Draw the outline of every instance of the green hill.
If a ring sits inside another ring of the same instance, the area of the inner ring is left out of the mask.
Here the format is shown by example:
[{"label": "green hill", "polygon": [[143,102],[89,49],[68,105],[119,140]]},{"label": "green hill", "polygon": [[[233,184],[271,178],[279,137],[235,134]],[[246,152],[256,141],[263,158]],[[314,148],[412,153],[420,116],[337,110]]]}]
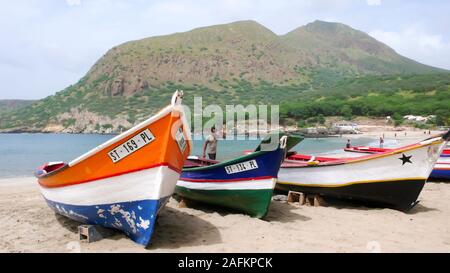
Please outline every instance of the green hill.
[{"label": "green hill", "polygon": [[303,98],[302,93],[329,88],[348,78],[359,78],[367,76],[422,74],[442,73],[444,70],[420,64],[399,55],[395,51],[364,33],[342,24],[316,21],[280,36],[254,21],[242,21],[234,23],[200,28],[186,32],[131,41],[112,48],[101,58],[79,82],[30,106],[11,112],[0,114],[0,130],[91,132],[120,131],[133,125],[166,104],[176,88],[186,90],[186,104],[192,104],[194,96],[202,96],[205,104],[215,103],[223,106],[229,104],[269,103],[276,104]]},{"label": "green hill", "polygon": [[10,112],[30,105],[34,102],[36,102],[33,100],[0,100],[0,114]]},{"label": "green hill", "polygon": [[371,116],[384,117],[388,116],[401,117],[408,114],[421,115],[437,115],[446,120],[450,121],[450,73],[435,74],[378,76],[368,76],[360,78],[346,79],[329,88],[324,88],[320,90],[303,92],[294,101],[286,102],[281,105],[281,116],[304,121],[312,117],[325,116]]}]

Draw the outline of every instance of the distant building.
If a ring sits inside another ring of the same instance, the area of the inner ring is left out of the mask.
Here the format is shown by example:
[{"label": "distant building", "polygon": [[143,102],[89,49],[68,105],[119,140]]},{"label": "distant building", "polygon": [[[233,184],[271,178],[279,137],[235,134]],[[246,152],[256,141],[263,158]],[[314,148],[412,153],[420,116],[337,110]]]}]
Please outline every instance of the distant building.
[{"label": "distant building", "polygon": [[336,131],[337,133],[346,134],[350,133],[351,134],[359,133],[358,126],[358,124],[352,122],[346,121],[339,121],[341,122],[337,122],[332,125],[332,130]]},{"label": "distant building", "polygon": [[426,122],[431,119],[435,118],[435,115],[423,116],[407,115],[406,114],[403,118],[406,120],[410,121],[421,122],[425,123]]}]

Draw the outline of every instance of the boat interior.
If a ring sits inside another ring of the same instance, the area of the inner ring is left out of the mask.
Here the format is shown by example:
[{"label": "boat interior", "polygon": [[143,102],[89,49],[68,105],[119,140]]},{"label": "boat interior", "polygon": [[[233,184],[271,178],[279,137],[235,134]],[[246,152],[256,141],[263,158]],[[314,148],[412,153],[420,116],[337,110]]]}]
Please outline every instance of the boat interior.
[{"label": "boat interior", "polygon": [[375,153],[381,153],[393,150],[389,148],[381,148],[365,146],[354,146],[356,147],[345,148],[344,151],[351,152],[356,152]]},{"label": "boat interior", "polygon": [[189,156],[185,162],[183,168],[192,168],[208,166],[220,163],[220,161],[213,160],[205,158],[203,158],[195,156]]},{"label": "boat interior", "polygon": [[35,175],[37,177],[42,177],[52,173],[63,168],[67,166],[68,165],[64,162],[50,162],[40,167],[36,170]]}]

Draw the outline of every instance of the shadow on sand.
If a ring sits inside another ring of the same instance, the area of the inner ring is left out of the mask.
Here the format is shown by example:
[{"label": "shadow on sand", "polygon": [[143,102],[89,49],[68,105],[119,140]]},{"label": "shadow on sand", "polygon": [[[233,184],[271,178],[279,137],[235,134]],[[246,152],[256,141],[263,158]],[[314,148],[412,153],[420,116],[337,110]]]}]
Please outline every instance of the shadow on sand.
[{"label": "shadow on sand", "polygon": [[[151,244],[145,249],[159,249],[157,248],[175,249],[184,246],[189,246],[208,245],[220,243],[222,242],[219,230],[212,224],[195,216],[174,209],[169,207],[164,207],[161,212],[156,223],[155,230],[151,240]],[[55,217],[59,224],[72,233],[77,234],[78,232],[78,226],[82,225],[81,223],[55,213]],[[120,231],[111,229],[114,233],[106,239],[115,240],[119,240],[123,238],[127,238],[125,234]]]},{"label": "shadow on sand", "polygon": [[66,217],[56,213],[54,213],[56,219],[58,223],[72,233],[78,233],[78,226],[82,225],[82,223],[78,222]]},{"label": "shadow on sand", "polygon": [[198,217],[186,213],[166,206],[161,212],[157,221],[154,234],[153,233],[152,244],[146,249],[153,249],[164,248],[175,249],[184,246],[213,245],[222,242],[220,233],[217,227],[207,221],[203,220]]},{"label": "shadow on sand", "polygon": [[377,210],[390,209],[408,214],[414,214],[426,212],[431,211],[436,211],[437,209],[427,207],[423,205],[418,202],[416,205],[409,210],[404,211],[393,208],[386,207],[382,205],[370,204],[370,203],[354,200],[345,199],[341,199],[329,197],[323,197],[329,207],[333,207],[337,209],[361,210],[364,211]]},{"label": "shadow on sand", "polygon": [[[275,201],[271,201],[267,215],[260,220],[267,221],[275,221],[284,223],[289,222],[293,222],[298,220],[303,221],[307,221],[311,219],[311,218],[303,216],[299,214],[291,212],[292,211],[299,207],[297,207],[281,202]],[[216,213],[222,216],[233,215],[231,214],[246,215],[242,212],[238,211],[228,208],[225,208],[209,204],[187,199],[183,199],[186,203],[187,207],[207,213]],[[181,199],[174,196],[174,199],[178,201]]]},{"label": "shadow on sand", "polygon": [[273,201],[272,200],[270,207],[269,206],[269,211],[265,218],[262,220],[265,220],[271,222],[279,222],[283,223],[299,221],[308,221],[312,219],[310,218],[291,211],[299,208],[298,206],[292,205],[285,202]]},{"label": "shadow on sand", "polygon": [[427,212],[434,211],[439,211],[439,209],[431,208],[425,206],[420,203],[418,203],[410,210],[405,212],[408,214],[410,214],[414,215],[414,214]]}]

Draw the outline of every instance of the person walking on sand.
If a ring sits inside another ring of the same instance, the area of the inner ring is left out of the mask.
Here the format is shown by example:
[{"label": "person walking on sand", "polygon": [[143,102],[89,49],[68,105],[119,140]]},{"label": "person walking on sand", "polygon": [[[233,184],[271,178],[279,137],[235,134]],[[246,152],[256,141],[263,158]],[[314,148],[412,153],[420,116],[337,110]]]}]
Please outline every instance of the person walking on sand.
[{"label": "person walking on sand", "polygon": [[382,137],[380,137],[380,148],[383,148],[384,140],[384,138]]},{"label": "person walking on sand", "polygon": [[347,140],[346,148],[351,148],[352,145],[351,144],[350,139]]},{"label": "person walking on sand", "polygon": [[208,155],[209,159],[215,160],[216,159],[217,147],[217,140],[216,131],[215,127],[212,127],[211,130],[211,134],[207,137],[203,147],[203,158],[206,158],[206,152]]}]

